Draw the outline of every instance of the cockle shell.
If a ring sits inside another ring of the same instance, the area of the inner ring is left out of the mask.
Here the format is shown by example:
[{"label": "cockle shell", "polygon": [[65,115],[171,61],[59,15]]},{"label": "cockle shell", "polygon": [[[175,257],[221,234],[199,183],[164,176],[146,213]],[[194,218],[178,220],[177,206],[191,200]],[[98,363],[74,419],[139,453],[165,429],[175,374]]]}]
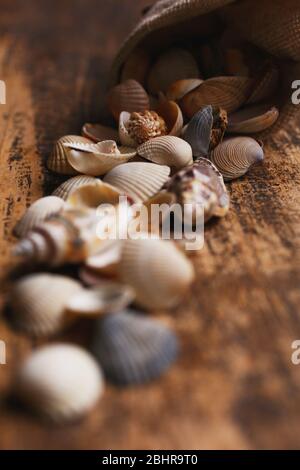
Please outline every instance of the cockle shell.
[{"label": "cockle shell", "polygon": [[203,83],[203,80],[196,78],[192,78],[190,79],[186,79],[178,80],[174,82],[169,86],[167,91],[166,94],[167,99],[173,101],[177,101],[181,100],[184,96],[196,88]]},{"label": "cockle shell", "polygon": [[207,106],[197,112],[186,127],[183,133],[183,138],[191,145],[194,157],[207,156],[210,149],[215,147],[222,141],[227,125],[227,114],[225,110],[213,110],[212,106]]},{"label": "cockle shell", "polygon": [[158,114],[162,116],[167,124],[168,134],[172,136],[180,136],[183,126],[183,117],[181,109],[175,101],[165,99],[163,95],[160,95],[157,108],[156,109]]},{"label": "cockle shell", "polygon": [[118,143],[119,141],[119,137],[118,130],[101,124],[94,124],[86,123],[82,128],[82,132],[83,136],[97,143],[106,140],[112,140]]},{"label": "cockle shell", "polygon": [[100,363],[107,378],[118,385],[126,385],[141,384],[157,378],[165,372],[177,358],[179,347],[176,335],[166,326],[155,320],[135,311],[129,310],[115,314],[107,316],[98,320],[92,347],[93,352]]},{"label": "cockle shell", "polygon": [[81,285],[76,281],[65,276],[42,273],[29,275],[17,281],[13,286],[10,297],[10,303],[13,313],[13,322],[17,328],[30,335],[38,337],[53,335],[61,330],[67,325],[70,320],[66,315],[65,308],[68,300],[82,289]]},{"label": "cockle shell", "polygon": [[85,175],[79,175],[69,179],[63,183],[53,192],[53,196],[56,196],[66,201],[71,194],[76,190],[81,187],[86,186],[84,185],[99,184],[100,180],[94,177]]},{"label": "cockle shell", "polygon": [[79,144],[90,144],[91,140],[81,136],[72,135],[68,135],[61,138],[56,142],[53,150],[47,161],[47,167],[52,171],[60,174],[67,175],[76,175],[77,171],[69,164],[67,157],[70,150],[63,145],[66,143],[75,142]]},{"label": "cockle shell", "polygon": [[236,77],[227,76],[223,77],[217,77],[206,80],[200,86],[184,96],[180,104],[182,111],[191,119],[202,107],[210,105],[224,109],[230,114],[242,106],[247,100],[251,91],[252,80],[247,77]]},{"label": "cockle shell", "polygon": [[16,226],[14,230],[15,234],[19,237],[24,237],[32,229],[48,218],[50,215],[57,214],[64,209],[65,203],[61,198],[54,196],[46,196],[48,197],[41,198],[34,202],[27,210],[21,219]]},{"label": "cockle shell", "polygon": [[134,299],[134,292],[130,287],[115,282],[102,280],[95,288],[83,289],[74,295],[70,299],[67,303],[66,308],[70,314],[78,316],[95,317],[110,313],[116,313],[121,311],[127,307]]},{"label": "cockle shell", "polygon": [[44,417],[58,423],[74,420],[84,416],[96,405],[103,392],[104,386],[101,369],[91,355],[80,347],[73,345],[57,343],[37,349],[28,357],[18,372],[15,385],[16,393],[20,399],[36,412]]},{"label": "cockle shell", "polygon": [[238,111],[230,115],[229,119],[228,132],[232,133],[245,134],[252,134],[261,132],[271,127],[277,120],[279,116],[279,110],[275,107],[271,107],[268,105],[255,105],[253,106],[249,106]]},{"label": "cockle shell", "polygon": [[230,180],[235,179],[247,173],[251,166],[262,161],[264,157],[264,153],[262,148],[257,141],[249,137],[238,137],[232,138],[226,140],[214,149],[210,156],[211,160],[223,176],[225,180]]},{"label": "cockle shell", "polygon": [[102,204],[110,204],[114,205],[119,204],[119,200],[121,193],[115,188],[108,184],[103,183],[100,179],[97,184],[88,184],[78,188],[68,197],[67,202],[69,207],[88,209],[96,209]]},{"label": "cockle shell", "polygon": [[168,166],[158,165],[152,163],[140,162],[130,162],[117,167],[112,170],[105,176],[103,181],[115,187],[120,191],[131,197],[136,202],[141,202],[145,201],[157,193],[167,181],[170,173],[170,169]]},{"label": "cockle shell", "polygon": [[151,309],[172,307],[177,304],[192,282],[194,277],[194,270],[191,263],[176,247],[171,241],[147,238],[148,239],[125,240],[122,249],[122,254],[120,264],[120,279],[129,285],[135,290],[137,303],[146,308]]},{"label": "cockle shell", "polygon": [[66,144],[70,151],[67,157],[70,164],[76,171],[92,176],[96,176],[103,175],[116,166],[127,162],[137,154],[132,148],[122,147],[118,147],[115,141],[103,141],[96,144],[78,144],[75,142]]},{"label": "cockle shell", "polygon": [[158,164],[171,166],[180,169],[193,163],[193,153],[190,145],[182,139],[174,136],[162,136],[150,140],[137,148],[137,153],[142,157]]},{"label": "cockle shell", "polygon": [[144,85],[146,78],[147,73],[150,67],[150,60],[149,56],[145,50],[141,48],[136,48],[129,56],[126,61],[123,67],[121,75],[121,82],[127,81],[127,80],[131,79],[135,80],[141,84]]},{"label": "cockle shell", "polygon": [[178,48],[172,48],[160,55],[150,71],[148,81],[148,89],[150,93],[155,94],[162,92],[166,92],[168,88],[174,81],[182,79],[195,78],[199,78],[199,69],[196,60],[190,52],[184,49]]},{"label": "cockle shell", "polygon": [[111,89],[108,96],[108,105],[111,112],[118,123],[121,111],[134,112],[141,112],[150,109],[150,104],[148,95],[140,83],[134,80],[128,80]]}]

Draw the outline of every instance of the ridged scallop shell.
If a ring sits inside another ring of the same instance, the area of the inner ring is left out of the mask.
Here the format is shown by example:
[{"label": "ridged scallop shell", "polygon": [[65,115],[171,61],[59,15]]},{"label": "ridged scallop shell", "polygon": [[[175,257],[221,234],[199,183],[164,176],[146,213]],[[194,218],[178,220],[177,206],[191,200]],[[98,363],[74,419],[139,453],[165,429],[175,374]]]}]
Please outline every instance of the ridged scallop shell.
[{"label": "ridged scallop shell", "polygon": [[95,355],[102,367],[107,378],[118,385],[127,385],[142,384],[157,378],[167,371],[178,356],[179,347],[176,335],[166,326],[153,319],[142,314],[127,310],[127,311],[104,317],[98,321],[93,342],[92,349]]},{"label": "ridged scallop shell", "polygon": [[181,101],[180,106],[184,113],[191,119],[202,107],[210,105],[214,107],[225,109],[228,113],[232,113],[243,105],[247,100],[251,91],[252,80],[247,77],[234,77],[227,76],[223,77],[217,77],[206,80],[197,88],[185,96]]},{"label": "ridged scallop shell", "polygon": [[66,316],[65,309],[68,300],[82,289],[81,285],[76,281],[68,277],[43,273],[26,276],[17,281],[13,286],[10,297],[10,303],[13,313],[13,322],[18,329],[30,335],[38,337],[52,335],[60,331],[65,327],[69,320]]},{"label": "ridged scallop shell", "polygon": [[129,56],[126,61],[123,67],[121,75],[121,82],[127,81],[127,80],[131,79],[135,80],[141,84],[144,85],[146,78],[147,73],[150,67],[150,60],[149,56],[145,51],[145,50],[140,48],[136,48]]},{"label": "ridged scallop shell", "polygon": [[110,184],[134,199],[135,202],[142,202],[147,200],[159,191],[168,179],[170,173],[170,169],[168,166],[158,165],[152,163],[140,162],[131,162],[117,167],[110,171],[104,178],[103,182]]},{"label": "ridged scallop shell", "polygon": [[181,100],[184,96],[196,88],[203,83],[203,80],[195,78],[190,78],[192,79],[186,79],[178,80],[174,82],[169,86],[167,91],[166,94],[167,99],[173,101],[177,101]]},{"label": "ridged scallop shell", "polygon": [[262,161],[264,157],[264,153],[262,148],[257,141],[249,137],[237,137],[235,138],[231,138],[226,140],[221,144],[212,152],[210,157],[212,161],[223,176],[225,180],[230,180],[238,178],[247,173],[251,166]]},{"label": "ridged scallop shell", "polygon": [[137,303],[146,308],[151,309],[172,307],[177,304],[192,282],[194,277],[194,270],[191,263],[176,247],[171,241],[147,238],[149,239],[126,240],[123,245],[120,266],[120,279],[129,285],[135,290]]},{"label": "ridged scallop shell", "polygon": [[66,144],[70,150],[67,158],[71,166],[80,173],[92,176],[99,176],[104,174],[116,166],[127,162],[135,156],[136,152],[131,148],[117,146],[116,142],[112,141],[103,141],[96,144],[82,144],[70,143]]},{"label": "ridged scallop shell", "polygon": [[193,153],[190,145],[182,139],[174,136],[162,136],[150,140],[137,148],[137,152],[141,157],[161,165],[166,165],[180,169],[193,163]]},{"label": "ridged scallop shell", "polygon": [[72,297],[67,304],[66,309],[73,315],[87,317],[97,317],[106,314],[119,312],[126,308],[134,299],[134,292],[130,287],[115,282],[107,281],[101,281],[103,282],[96,287],[87,289],[83,289],[73,296]]},{"label": "ridged scallop shell", "polygon": [[122,111],[132,112],[136,112],[143,111],[150,109],[150,105],[149,98],[147,93],[142,86],[137,81],[133,80],[128,80],[111,89],[108,96],[108,105],[110,110],[116,121],[119,121],[119,116]]},{"label": "ridged scallop shell", "polygon": [[97,403],[103,392],[104,386],[102,373],[100,367],[90,354],[78,346],[66,344],[51,344],[37,349],[28,357],[18,372],[15,387],[15,392],[24,403],[40,415],[57,423],[62,423],[80,418],[89,412]]},{"label": "ridged scallop shell", "polygon": [[196,60],[190,52],[184,49],[178,48],[172,48],[161,54],[153,66],[150,71],[147,85],[150,93],[155,94],[162,92],[166,92],[168,88],[174,81],[182,79],[195,78],[199,77],[199,69]]},{"label": "ridged scallop shell", "polygon": [[48,197],[41,198],[34,202],[27,210],[21,219],[16,226],[14,230],[15,234],[19,237],[25,237],[29,231],[38,225],[52,215],[57,214],[64,209],[65,203],[61,198],[54,196],[46,196]]},{"label": "ridged scallop shell", "polygon": [[230,115],[228,128],[228,132],[232,133],[245,134],[252,134],[261,132],[271,127],[277,120],[279,116],[279,110],[275,107],[271,107],[267,105],[253,105],[240,110]]},{"label": "ridged scallop shell", "polygon": [[69,179],[63,183],[57,188],[54,190],[53,195],[58,197],[66,201],[71,194],[76,190],[81,187],[86,186],[84,185],[99,184],[100,180],[94,177],[85,175],[79,175]]},{"label": "ridged scallop shell", "polygon": [[67,157],[69,149],[63,144],[73,142],[87,144],[91,143],[91,141],[85,137],[73,135],[68,135],[59,139],[55,144],[52,152],[47,161],[47,165],[48,169],[54,172],[65,175],[75,175],[78,173],[69,163]]},{"label": "ridged scallop shell", "polygon": [[114,205],[119,204],[119,198],[121,194],[118,190],[110,185],[103,182],[99,180],[98,184],[88,184],[78,188],[68,197],[67,202],[68,206],[76,208],[91,209],[96,209],[102,204],[112,204]]},{"label": "ridged scallop shell", "polygon": [[119,135],[117,130],[113,128],[99,124],[94,124],[86,123],[82,128],[82,132],[83,136],[97,143],[106,140],[112,140],[117,142],[118,144],[119,140]]}]

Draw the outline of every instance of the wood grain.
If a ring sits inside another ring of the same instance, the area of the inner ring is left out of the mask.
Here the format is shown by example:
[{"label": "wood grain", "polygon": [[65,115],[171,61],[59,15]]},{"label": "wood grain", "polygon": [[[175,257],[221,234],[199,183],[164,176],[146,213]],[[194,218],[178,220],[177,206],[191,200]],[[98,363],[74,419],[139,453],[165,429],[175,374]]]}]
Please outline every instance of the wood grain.
[{"label": "wood grain", "polygon": [[[96,410],[83,422],[59,429],[49,427],[10,403],[7,398],[16,368],[36,343],[13,332],[4,318],[0,327],[0,338],[7,343],[7,366],[0,366],[1,413],[0,420],[0,449],[128,449],[299,448],[300,394],[300,369],[291,364],[291,342],[300,337],[299,207],[300,185],[300,114],[297,121],[289,124],[290,133],[279,132],[266,148],[266,161],[241,180],[231,183],[232,208],[226,219],[208,225],[205,248],[196,259],[197,279],[192,291],[175,311],[155,313],[176,328],[182,343],[182,357],[166,376],[150,385],[123,390],[108,385],[103,399]],[[111,60],[120,42],[149,1],[107,0],[14,1],[3,0],[1,4],[0,29],[0,77],[7,85],[7,104],[0,107],[1,276],[4,289],[7,271],[12,268],[10,250],[14,240],[11,234],[13,226],[27,205],[57,185],[61,180],[45,170],[45,161],[55,139],[67,133],[78,133],[83,122],[96,122],[103,118],[105,83]],[[93,325],[85,325],[63,335],[63,339],[85,344]]]}]

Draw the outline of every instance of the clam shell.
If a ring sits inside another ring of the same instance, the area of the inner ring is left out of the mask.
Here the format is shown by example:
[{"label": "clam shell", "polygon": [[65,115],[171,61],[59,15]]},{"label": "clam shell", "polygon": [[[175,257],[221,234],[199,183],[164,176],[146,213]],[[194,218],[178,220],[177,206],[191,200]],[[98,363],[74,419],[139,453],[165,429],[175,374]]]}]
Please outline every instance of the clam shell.
[{"label": "clam shell", "polygon": [[103,274],[115,275],[117,267],[119,263],[121,256],[122,243],[121,240],[105,240],[100,250],[94,255],[90,257],[86,260],[85,265],[87,268],[92,270],[96,273]]},{"label": "clam shell", "polygon": [[95,317],[110,313],[114,313],[122,311],[125,308],[134,300],[134,292],[130,287],[115,282],[107,281],[103,281],[95,287],[88,289],[83,289],[76,294],[72,296],[68,302],[66,307],[70,314],[79,316]]},{"label": "clam shell", "polygon": [[52,215],[57,214],[64,209],[65,203],[61,198],[54,196],[48,196],[43,198],[39,199],[33,203],[25,213],[14,229],[15,234],[19,237],[25,237],[29,231],[38,225]]},{"label": "clam shell", "polygon": [[157,193],[167,181],[170,173],[170,169],[168,166],[158,165],[152,163],[140,162],[131,162],[117,167],[112,170],[105,176],[103,181],[115,187],[120,191],[133,198],[134,202],[141,202],[145,201]]},{"label": "clam shell", "polygon": [[22,331],[32,336],[39,337],[52,335],[60,331],[67,325],[69,320],[65,314],[65,307],[68,300],[82,289],[81,285],[76,281],[68,277],[43,273],[26,276],[17,281],[12,289],[10,297],[10,303],[13,313],[13,321],[16,327]]},{"label": "clam shell", "polygon": [[106,184],[99,180],[97,184],[88,184],[78,188],[68,197],[67,202],[68,206],[76,208],[91,209],[96,209],[102,204],[112,204],[114,205],[119,204],[119,198],[121,194],[117,189],[108,184]]},{"label": "clam shell", "polygon": [[133,149],[125,147],[117,147],[117,144],[113,141],[103,141],[96,144],[81,144],[71,143],[65,144],[71,149],[67,157],[70,164],[76,171],[92,176],[96,176],[103,175],[116,166],[127,162],[137,154]]},{"label": "clam shell", "polygon": [[63,183],[53,192],[53,196],[56,196],[66,201],[71,194],[76,190],[81,187],[86,186],[84,185],[99,184],[100,180],[94,177],[85,175],[79,175],[69,179]]},{"label": "clam shell", "polygon": [[232,180],[244,175],[250,168],[254,164],[262,161],[264,157],[264,153],[262,148],[257,141],[249,137],[237,137],[235,138],[231,138],[226,140],[218,146],[215,149],[211,154],[211,160],[223,176],[225,180]]},{"label": "clam shell", "polygon": [[147,73],[150,67],[150,60],[149,56],[145,51],[145,50],[140,48],[136,48],[130,55],[127,59],[123,67],[121,75],[121,83],[131,79],[135,80],[141,84],[144,85],[146,78]]},{"label": "clam shell", "polygon": [[105,126],[101,124],[94,124],[86,123],[82,128],[82,132],[83,136],[97,143],[106,140],[112,140],[118,142],[119,142],[119,135],[117,130],[113,128]]},{"label": "clam shell", "polygon": [[98,321],[96,328],[92,349],[95,355],[102,367],[107,378],[118,385],[125,385],[142,384],[157,378],[167,371],[177,357],[179,348],[176,335],[166,326],[142,314],[127,310],[127,311],[107,316]]},{"label": "clam shell", "polygon": [[245,134],[252,134],[261,132],[271,127],[277,120],[279,116],[279,110],[275,107],[271,107],[267,105],[256,105],[252,106],[249,106],[230,115],[229,119],[228,132],[232,133]]},{"label": "clam shell", "polygon": [[191,120],[185,129],[183,134],[183,138],[191,145],[194,156],[205,156],[208,154],[210,145],[212,128],[213,126],[213,111],[211,106],[207,106],[196,113]]},{"label": "clam shell", "polygon": [[166,92],[168,88],[174,81],[182,79],[195,78],[199,77],[199,69],[196,60],[190,52],[184,49],[178,48],[172,48],[161,54],[151,69],[149,74],[148,83],[148,89],[150,93],[155,94],[162,92]]},{"label": "clam shell", "polygon": [[135,290],[137,303],[146,308],[151,309],[172,307],[177,304],[192,282],[194,277],[194,270],[192,265],[188,259],[181,253],[171,241],[146,238],[148,239],[126,240],[123,245],[120,266],[120,279],[129,285]]},{"label": "clam shell", "polygon": [[190,145],[182,139],[174,136],[162,136],[150,140],[137,148],[137,153],[142,157],[158,164],[171,166],[180,169],[193,163],[193,153]]},{"label": "clam shell", "polygon": [[161,95],[156,110],[159,115],[162,116],[166,123],[169,136],[180,136],[183,126],[183,116],[181,110],[175,101],[171,101],[167,100]]},{"label": "clam shell", "polygon": [[36,349],[27,359],[18,372],[15,386],[18,397],[37,413],[57,423],[61,423],[82,417],[94,407],[103,393],[104,384],[101,369],[91,355],[78,346],[63,344],[54,344]]},{"label": "clam shell", "polygon": [[181,100],[184,96],[196,88],[203,83],[203,80],[199,79],[191,78],[193,79],[186,79],[178,80],[174,82],[169,86],[167,91],[166,94],[167,99],[173,101],[177,101]]},{"label": "clam shell", "polygon": [[142,86],[137,81],[133,80],[128,80],[111,89],[108,96],[108,105],[111,112],[118,123],[121,111],[126,111],[131,113],[134,112],[144,111],[150,109],[150,104],[148,95]]},{"label": "clam shell", "polygon": [[67,157],[70,150],[63,144],[72,142],[89,144],[91,141],[85,137],[73,135],[68,135],[61,138],[56,142],[52,152],[47,161],[47,165],[48,169],[54,172],[65,175],[76,175],[77,171],[69,164]]},{"label": "clam shell", "polygon": [[210,105],[214,107],[225,109],[228,113],[232,113],[243,105],[248,98],[251,91],[252,80],[247,77],[234,77],[227,76],[223,77],[217,77],[206,80],[197,88],[185,96],[181,101],[180,106],[184,113],[191,119],[202,107]]}]

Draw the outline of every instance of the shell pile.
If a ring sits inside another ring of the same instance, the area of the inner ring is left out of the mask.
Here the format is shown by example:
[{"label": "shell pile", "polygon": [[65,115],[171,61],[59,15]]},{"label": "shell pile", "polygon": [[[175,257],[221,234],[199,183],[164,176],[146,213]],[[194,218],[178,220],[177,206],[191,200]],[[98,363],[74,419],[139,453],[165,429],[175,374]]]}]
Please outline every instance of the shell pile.
[{"label": "shell pile", "polygon": [[[38,348],[24,363],[17,376],[17,389],[19,397],[41,415],[60,422],[84,415],[96,404],[103,391],[104,377],[119,385],[140,384],[156,378],[168,369],[176,358],[179,350],[176,333],[145,312],[176,307],[188,291],[195,277],[194,266],[176,239],[166,240],[149,225],[141,230],[139,237],[131,239],[120,235],[127,222],[135,222],[134,205],[150,213],[153,204],[162,203],[169,208],[175,203],[184,208],[189,203],[192,226],[202,209],[205,222],[214,217],[224,217],[229,210],[230,201],[225,182],[244,176],[253,165],[264,160],[264,151],[257,134],[273,126],[280,114],[272,99],[278,85],[278,67],[268,59],[256,71],[242,44],[240,49],[224,39],[221,44],[224,59],[212,61],[214,50],[209,43],[200,46],[197,55],[194,48],[175,47],[153,56],[140,49],[130,55],[121,73],[121,83],[110,89],[107,99],[108,107],[115,121],[114,127],[98,124],[83,124],[81,136],[64,136],[57,141],[47,163],[49,170],[69,177],[51,195],[34,202],[16,226],[15,233],[20,239],[13,250],[21,261],[38,271],[17,280],[11,290],[10,302],[12,323],[22,332],[37,338],[54,336],[80,319],[96,322],[90,353],[76,346],[60,344]],[[51,269],[71,264],[79,268],[72,277],[47,272]],[[118,214],[118,221],[112,216],[112,209]],[[163,221],[167,214],[165,210],[162,214]]]}]

